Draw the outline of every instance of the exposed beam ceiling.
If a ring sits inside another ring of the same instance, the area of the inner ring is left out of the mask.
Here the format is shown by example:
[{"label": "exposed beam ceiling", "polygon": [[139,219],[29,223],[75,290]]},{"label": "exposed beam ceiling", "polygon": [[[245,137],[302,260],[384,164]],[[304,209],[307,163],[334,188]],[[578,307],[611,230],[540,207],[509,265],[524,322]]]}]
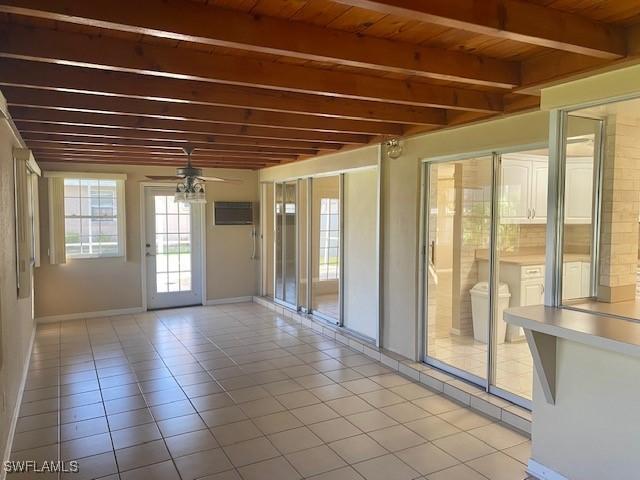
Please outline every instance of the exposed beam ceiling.
[{"label": "exposed beam ceiling", "polygon": [[67,134],[86,135],[108,138],[133,138],[153,140],[171,140],[177,144],[196,143],[210,143],[228,145],[252,145],[265,147],[288,148],[306,150],[336,150],[340,148],[341,144],[331,143],[307,142],[292,142],[287,140],[269,139],[254,139],[249,137],[215,136],[186,132],[170,132],[158,130],[142,130],[100,125],[73,125],[47,122],[27,121],[15,121],[16,124],[21,132],[31,132],[57,134],[63,135]]},{"label": "exposed beam ceiling", "polygon": [[519,80],[517,63],[442,49],[425,47],[376,38],[268,17],[243,13],[202,4],[170,1],[138,0],[133,4],[124,0],[94,0],[87,2],[68,0],[3,1],[0,11],[115,30],[216,46],[235,48],[255,52],[286,56],[306,60],[399,73],[443,80],[505,88],[516,86]]},{"label": "exposed beam ceiling", "polygon": [[[33,91],[13,96],[9,103],[17,108],[26,106],[54,112],[69,111],[111,115],[116,114],[120,115],[124,114],[131,119],[140,118],[141,122],[157,119],[177,122],[188,121],[194,124],[206,124],[213,128],[213,124],[221,124],[284,128],[298,130],[309,130],[327,133],[352,133],[365,135],[382,134],[400,134],[403,126],[396,124],[389,124],[359,120],[320,118],[303,115],[258,111],[201,105],[196,105],[192,112],[190,105],[134,99],[87,95],[75,93],[59,92]],[[173,105],[179,105],[178,110],[190,116],[166,115],[137,115],[134,111],[170,111]]]},{"label": "exposed beam ceiling", "polygon": [[386,103],[335,98],[227,85],[213,85],[202,82],[147,76],[111,71],[92,70],[85,68],[0,58],[0,85],[27,86],[62,91],[71,91],[164,101],[233,107],[320,116],[402,123],[426,123],[433,113],[431,109]]},{"label": "exposed beam ceiling", "polygon": [[396,15],[450,28],[459,29],[495,37],[591,56],[608,59],[620,58],[626,54],[626,40],[622,28],[597,22],[569,13],[519,0],[335,0],[336,2],[387,14]]},{"label": "exposed beam ceiling", "polygon": [[241,2],[188,0],[90,0],[0,0],[0,85],[16,123],[30,147],[43,161],[178,164],[185,162],[181,147],[188,143],[197,147],[195,158],[209,165],[254,168],[302,159],[363,144],[481,121],[503,114],[539,108],[539,88],[575,76],[640,61],[640,9],[593,0],[327,0],[297,0],[283,5],[281,0]]},{"label": "exposed beam ceiling", "polygon": [[498,112],[503,109],[500,95],[489,92],[396,80],[354,73],[270,62],[229,55],[220,55],[213,58],[209,53],[187,49],[179,49],[162,45],[147,45],[137,42],[77,33],[28,28],[14,25],[0,26],[0,56],[51,63],[63,63],[71,65],[170,78],[192,80],[289,92],[313,94],[331,97],[383,102],[425,107],[433,107],[486,112]]}]

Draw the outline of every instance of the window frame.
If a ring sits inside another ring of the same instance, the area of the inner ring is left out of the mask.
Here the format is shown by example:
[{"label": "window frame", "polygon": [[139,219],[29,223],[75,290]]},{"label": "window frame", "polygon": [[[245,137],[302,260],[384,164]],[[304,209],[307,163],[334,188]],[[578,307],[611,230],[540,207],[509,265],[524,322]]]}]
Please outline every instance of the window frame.
[{"label": "window frame", "polygon": [[[78,180],[113,181],[116,185],[116,208],[115,217],[117,232],[117,251],[114,253],[93,253],[81,254],[70,253],[67,248],[66,231],[63,238],[57,240],[61,242],[64,246],[66,260],[79,260],[103,258],[126,258],[126,227],[125,188],[126,174],[106,173],[53,172],[46,172],[45,177],[60,177],[64,180]],[[68,216],[65,208],[64,201],[67,197],[63,195],[62,200],[63,204],[61,206],[65,223],[67,218],[77,218],[81,219],[88,218],[102,218],[99,216]]]}]

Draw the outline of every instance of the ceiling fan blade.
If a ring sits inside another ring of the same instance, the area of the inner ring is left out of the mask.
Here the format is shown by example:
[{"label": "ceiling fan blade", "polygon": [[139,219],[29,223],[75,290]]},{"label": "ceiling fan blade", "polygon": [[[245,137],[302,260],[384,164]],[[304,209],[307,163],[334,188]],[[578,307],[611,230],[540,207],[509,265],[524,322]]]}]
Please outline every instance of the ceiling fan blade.
[{"label": "ceiling fan blade", "polygon": [[179,180],[183,178],[184,177],[179,177],[174,175],[172,176],[159,176],[147,175],[146,178],[154,180]]},{"label": "ceiling fan blade", "polygon": [[242,183],[242,180],[238,179],[234,179],[218,177],[206,177],[202,176],[197,178],[206,181],[215,182],[236,183]]}]

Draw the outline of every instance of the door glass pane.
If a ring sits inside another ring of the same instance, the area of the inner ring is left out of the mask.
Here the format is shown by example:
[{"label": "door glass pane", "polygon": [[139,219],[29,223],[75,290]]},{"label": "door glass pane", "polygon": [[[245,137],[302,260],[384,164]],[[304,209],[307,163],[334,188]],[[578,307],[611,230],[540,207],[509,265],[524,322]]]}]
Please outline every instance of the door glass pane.
[{"label": "door glass pane", "polygon": [[298,242],[299,262],[298,266],[299,278],[299,296],[298,305],[306,310],[310,307],[307,303],[308,279],[307,243],[308,239],[307,231],[308,227],[308,217],[307,212],[308,198],[307,200],[309,179],[303,179],[298,182],[298,187],[299,191],[298,196]]},{"label": "door glass pane", "polygon": [[487,346],[489,326],[488,253],[490,237],[491,185],[492,157],[481,157],[443,163],[429,164],[429,180],[427,200],[428,229],[427,234],[428,244],[425,273],[427,341],[426,350],[428,356],[462,371],[480,383],[487,377]]},{"label": "door glass pane", "polygon": [[[591,308],[598,303],[592,299],[592,271],[595,260],[593,244],[595,223],[593,218],[596,185],[599,136],[600,120],[569,115],[567,119],[567,132],[565,166],[563,257],[562,296],[563,303]],[[610,200],[617,197],[617,224],[636,225],[639,214],[626,209],[637,204],[640,193],[624,186],[617,193],[609,189],[602,197]],[[630,254],[623,264],[636,266],[636,253],[623,248],[615,252],[614,263]],[[620,178],[631,178],[637,170],[633,168],[626,171],[620,171]],[[633,230],[623,226],[621,238],[630,239]],[[603,216],[611,215],[613,201],[607,201],[610,207],[603,210]],[[629,284],[635,284],[635,269],[629,271]],[[609,216],[609,225],[601,230],[608,235],[612,230]],[[603,249],[611,253],[610,245]],[[622,313],[614,308],[610,313]],[[614,130],[616,126],[610,126],[609,131]],[[607,307],[615,303],[607,301]],[[633,297],[636,288],[631,288]],[[614,162],[609,161],[610,168]],[[602,310],[596,306],[595,310]],[[605,270],[611,266],[607,265]]]},{"label": "door glass pane", "polygon": [[[498,279],[496,286],[493,337],[495,363],[492,367],[492,380],[497,387],[527,399],[531,399],[533,376],[532,358],[522,329],[507,324],[504,320],[504,310],[511,307],[538,305],[544,302],[544,283],[546,240],[546,205],[547,201],[549,156],[547,148],[502,155],[498,193],[497,262],[496,274]],[[520,196],[514,192],[527,192]]]},{"label": "door glass pane", "polygon": [[296,197],[297,193],[297,182],[289,182],[284,185],[284,286],[284,301],[292,305],[297,306],[297,290],[296,286],[297,272],[297,251],[296,230],[297,208]]},{"label": "door glass pane", "polygon": [[156,289],[158,293],[191,291],[192,274],[191,249],[191,209],[189,204],[179,205],[175,202],[173,196],[157,195],[154,200],[155,208],[155,223],[156,233],[155,237],[156,255]]},{"label": "door glass pane", "polygon": [[639,99],[632,99],[574,111],[567,119],[564,207],[564,226],[562,302],[570,307],[640,321],[640,232],[639,228],[640,210],[640,128]]},{"label": "door glass pane", "polygon": [[340,176],[335,176],[314,178],[313,182],[312,194],[312,256],[313,284],[312,288],[313,310],[338,321],[340,317],[339,290],[340,286],[340,194]]},{"label": "door glass pane", "polygon": [[282,300],[284,300],[284,296],[283,259],[283,221],[284,217],[283,192],[283,184],[276,184],[275,187],[275,267],[275,298]]}]

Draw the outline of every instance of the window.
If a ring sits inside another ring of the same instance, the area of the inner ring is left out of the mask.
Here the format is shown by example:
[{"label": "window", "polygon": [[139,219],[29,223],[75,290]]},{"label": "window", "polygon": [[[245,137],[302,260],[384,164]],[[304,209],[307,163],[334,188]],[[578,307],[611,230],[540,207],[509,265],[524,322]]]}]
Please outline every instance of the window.
[{"label": "window", "polygon": [[124,181],[127,175],[119,174],[60,172],[44,172],[48,179],[49,201],[49,259],[51,264],[63,264],[69,258],[124,257],[125,251]]},{"label": "window", "polygon": [[319,250],[319,280],[334,280],[339,278],[339,256],[340,234],[340,216],[339,199],[335,198],[321,198],[320,209]]},{"label": "window", "polygon": [[121,251],[119,216],[118,208],[119,204],[119,181],[114,179],[100,178],[64,178],[64,185],[65,251],[68,258],[119,256]]}]

